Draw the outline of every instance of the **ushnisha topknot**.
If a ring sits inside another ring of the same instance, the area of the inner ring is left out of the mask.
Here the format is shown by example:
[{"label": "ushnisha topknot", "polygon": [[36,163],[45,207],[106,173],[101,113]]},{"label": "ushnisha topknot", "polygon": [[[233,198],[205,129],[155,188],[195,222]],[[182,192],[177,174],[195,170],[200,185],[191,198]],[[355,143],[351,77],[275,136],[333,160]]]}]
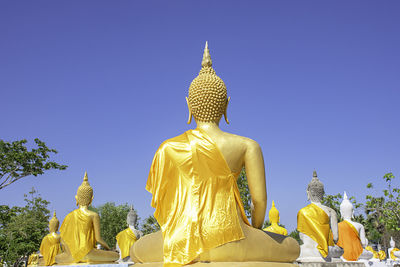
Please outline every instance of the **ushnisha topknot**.
[{"label": "ushnisha topknot", "polygon": [[127,217],[127,221],[128,225],[132,225],[135,226],[137,221],[137,215],[135,211],[134,210],[133,206],[132,204],[129,213],[128,211]]},{"label": "ushnisha topknot", "polygon": [[323,183],[319,180],[317,176],[317,173],[314,169],[313,174],[313,176],[311,181],[308,185],[307,190],[309,193],[309,194],[311,201],[318,201],[318,202],[322,201],[324,194],[325,194],[324,187]]},{"label": "ushnisha topknot", "polygon": [[79,187],[77,191],[77,203],[78,205],[87,206],[91,203],[93,196],[93,189],[90,185],[88,181],[88,179],[87,172],[85,172],[84,178],[82,183]]},{"label": "ushnisha topknot", "polygon": [[57,231],[59,227],[59,221],[56,216],[56,211],[54,211],[53,216],[49,222],[49,230],[52,231]]},{"label": "ushnisha topknot", "polygon": [[197,122],[218,122],[224,114],[227,102],[227,91],[226,86],[222,79],[217,76],[212,66],[212,62],[208,47],[208,42],[206,42],[203,57],[201,69],[198,76],[194,78],[189,88],[189,94],[188,101],[192,114]]}]

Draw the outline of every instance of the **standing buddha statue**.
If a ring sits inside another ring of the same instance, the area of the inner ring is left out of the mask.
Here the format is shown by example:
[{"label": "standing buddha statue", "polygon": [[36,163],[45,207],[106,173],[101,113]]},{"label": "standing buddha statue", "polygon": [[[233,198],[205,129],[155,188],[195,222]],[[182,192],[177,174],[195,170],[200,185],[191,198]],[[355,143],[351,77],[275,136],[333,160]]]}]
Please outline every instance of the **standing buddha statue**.
[{"label": "standing buddha statue", "polygon": [[55,259],[56,255],[60,253],[60,241],[61,237],[60,236],[57,232],[59,227],[59,221],[56,216],[56,212],[54,211],[52,219],[49,222],[49,231],[50,233],[45,236],[42,240],[40,247],[40,253],[42,254],[44,263],[40,265],[50,266],[56,264]]},{"label": "standing buddha statue", "polygon": [[[212,62],[206,42],[200,73],[192,82],[189,88],[189,94],[186,99],[189,112],[189,124],[194,116],[197,127],[162,143],[154,156],[146,186],[146,190],[152,194],[151,206],[155,208],[154,215],[161,227],[161,231],[144,236],[131,247],[130,256],[135,263],[163,262],[165,267],[180,266],[191,263],[202,262],[235,262],[235,266],[253,266],[251,262],[271,262],[261,266],[273,266],[274,262],[287,263],[291,263],[298,257],[299,245],[294,239],[262,231],[267,202],[264,162],[261,149],[257,142],[248,138],[224,132],[218,126],[223,115],[228,124],[227,109],[229,101],[225,84],[212,67]],[[251,225],[246,217],[237,184],[237,179],[244,165],[246,168],[247,178],[253,205]]]},{"label": "standing buddha statue", "polygon": [[288,234],[286,229],[285,228],[278,225],[280,220],[280,217],[279,212],[275,206],[275,204],[273,200],[272,202],[272,206],[269,212],[269,220],[271,224],[271,225],[263,229],[265,231],[271,232],[283,235],[287,235]]},{"label": "standing buddha statue", "polygon": [[302,241],[300,256],[297,260],[300,262],[320,262],[331,261],[340,257],[344,250],[334,245],[338,238],[338,226],[336,213],[333,209],[321,204],[325,193],[324,186],[318,178],[315,170],[312,179],[307,188],[307,196],[311,203],[299,211],[297,217],[297,229],[300,233],[299,234]]},{"label": "standing buddha statue", "polygon": [[120,255],[120,261],[125,261],[125,262],[130,260],[129,256],[129,252],[132,245],[139,239],[140,239],[143,234],[142,232],[134,228],[137,222],[137,215],[132,206],[131,205],[131,209],[127,215],[127,222],[128,226],[129,227],[117,234],[116,238],[117,242],[116,247],[117,251],[119,251]]},{"label": "standing buddha statue", "polygon": [[78,208],[68,214],[65,218],[60,228],[61,244],[64,250],[63,253],[56,256],[56,262],[58,265],[62,265],[81,262],[88,263],[115,262],[119,257],[118,252],[101,250],[95,248],[98,242],[105,249],[110,250],[110,249],[106,242],[102,239],[100,231],[100,218],[97,213],[88,209],[88,206],[92,203],[93,197],[93,190],[88,181],[87,173],[85,172],[84,178],[82,183],[79,187],[75,197]]},{"label": "standing buddha statue", "polygon": [[366,243],[365,230],[363,225],[357,222],[351,221],[354,214],[354,209],[352,203],[348,199],[346,192],[345,191],[342,203],[340,205],[340,211],[343,221],[338,224],[339,230],[339,239],[337,245],[343,248],[344,252],[341,258],[347,261],[368,260],[373,257],[373,253],[364,249],[366,247]]}]

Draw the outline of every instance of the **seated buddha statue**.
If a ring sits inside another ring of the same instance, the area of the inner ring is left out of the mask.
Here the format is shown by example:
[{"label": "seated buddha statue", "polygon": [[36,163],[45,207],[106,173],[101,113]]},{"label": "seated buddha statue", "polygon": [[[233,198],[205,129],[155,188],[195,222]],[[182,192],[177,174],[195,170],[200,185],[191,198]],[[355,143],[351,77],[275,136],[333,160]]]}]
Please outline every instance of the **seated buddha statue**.
[{"label": "seated buddha statue", "polygon": [[368,261],[379,261],[379,259],[378,252],[373,249],[372,246],[371,246],[368,244],[369,242],[367,238],[365,239],[366,241],[366,245],[365,250],[369,251],[374,254],[373,255],[373,257]]},{"label": "seated buddha statue", "polygon": [[104,248],[108,250],[110,249],[106,242],[102,239],[100,231],[100,218],[97,213],[88,209],[93,199],[93,190],[88,181],[87,173],[85,172],[84,178],[82,183],[79,187],[75,197],[78,208],[68,214],[65,218],[60,228],[61,242],[63,253],[56,255],[56,263],[60,265],[83,262],[84,263],[91,263],[114,262],[119,258],[118,252],[95,249],[97,242]]},{"label": "seated buddha statue", "polygon": [[343,254],[343,250],[337,246],[335,246],[335,243],[338,239],[338,226],[336,213],[333,209],[321,204],[325,193],[323,183],[318,179],[316,171],[313,172],[313,177],[307,188],[307,196],[311,203],[299,211],[297,217],[297,229],[303,244],[300,247],[301,251],[300,256],[296,261],[303,262],[323,262],[336,261]]},{"label": "seated buddha statue", "polygon": [[391,235],[391,239],[389,243],[390,244],[390,248],[388,250],[388,260],[393,261],[400,261],[399,255],[400,257],[400,251],[399,249],[395,247],[395,241],[394,241],[392,236]]},{"label": "seated buddha statue", "polygon": [[359,223],[351,220],[354,214],[354,209],[352,203],[348,199],[346,192],[345,191],[342,203],[340,205],[340,211],[343,221],[338,224],[339,230],[339,239],[337,245],[343,248],[344,252],[341,258],[346,261],[368,260],[373,257],[373,253],[364,249],[366,247],[366,243],[365,230],[363,225]]},{"label": "seated buddha statue", "polygon": [[40,253],[42,254],[43,258],[43,262],[40,262],[40,265],[50,266],[55,264],[55,259],[56,255],[60,253],[60,236],[57,232],[59,227],[59,221],[56,216],[55,210],[52,218],[49,222],[49,234],[46,235],[42,240],[40,247]]},{"label": "seated buddha statue", "polygon": [[[155,208],[154,216],[160,225],[161,231],[144,236],[131,247],[130,256],[135,263],[163,262],[164,266],[182,266],[190,263],[205,262],[223,264],[220,262],[235,262],[235,266],[252,266],[249,262],[274,262],[287,263],[292,262],[298,257],[299,247],[297,241],[292,238],[262,231],[267,202],[264,162],[262,152],[258,143],[248,138],[224,132],[218,126],[223,114],[228,124],[227,109],[229,101],[225,84],[214,72],[208,47],[206,42],[200,73],[192,82],[189,88],[189,94],[186,99],[189,111],[189,124],[193,116],[197,125],[195,129],[189,130],[178,136],[164,141],[160,146],[154,156],[146,186],[147,190],[152,194],[151,206]],[[237,184],[237,178],[245,165],[252,204],[251,225],[246,217]]]},{"label": "seated buddha statue", "polygon": [[378,257],[380,261],[382,261],[386,260],[386,256],[387,256],[384,250],[382,250],[382,248],[380,244],[378,244]]},{"label": "seated buddha statue", "polygon": [[271,224],[271,225],[263,229],[265,231],[272,232],[277,234],[286,235],[288,234],[286,229],[285,228],[278,225],[280,220],[279,212],[275,206],[275,204],[273,200],[272,202],[272,206],[269,212],[269,220]]},{"label": "seated buddha statue", "polygon": [[119,261],[123,261],[125,262],[130,260],[129,255],[130,248],[143,234],[142,232],[134,228],[137,222],[137,215],[132,206],[131,205],[131,209],[127,215],[127,222],[128,226],[129,227],[117,234],[116,238],[117,242],[116,246],[117,252],[118,250],[120,254],[120,258]]}]

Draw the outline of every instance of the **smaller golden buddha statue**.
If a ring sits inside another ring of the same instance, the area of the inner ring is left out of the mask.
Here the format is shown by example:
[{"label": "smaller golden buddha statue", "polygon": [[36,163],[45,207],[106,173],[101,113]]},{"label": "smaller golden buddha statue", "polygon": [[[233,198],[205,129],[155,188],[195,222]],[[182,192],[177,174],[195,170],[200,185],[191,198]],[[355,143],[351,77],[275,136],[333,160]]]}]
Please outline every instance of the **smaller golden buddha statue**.
[{"label": "smaller golden buddha statue", "polygon": [[46,235],[41,242],[40,251],[43,257],[43,262],[40,262],[40,265],[50,266],[55,264],[55,259],[56,255],[60,253],[60,241],[61,237],[60,236],[57,232],[59,227],[59,221],[56,216],[56,212],[54,210],[53,216],[49,223],[49,234]]},{"label": "smaller golden buddha statue", "polygon": [[33,253],[29,256],[27,266],[38,266],[39,260],[39,253],[33,252],[35,253]]},{"label": "smaller golden buddha statue", "polygon": [[271,225],[263,229],[265,231],[271,232],[283,235],[287,235],[287,230],[283,227],[279,226],[278,224],[280,220],[279,212],[275,206],[275,204],[273,200],[272,202],[272,206],[269,212],[269,218]]},{"label": "smaller golden buddha statue", "polygon": [[93,197],[93,190],[88,181],[87,173],[85,172],[84,178],[82,183],[79,187],[75,196],[76,202],[79,208],[69,213],[65,218],[60,228],[61,240],[61,244],[63,248],[63,252],[56,256],[56,263],[60,265],[65,264],[77,263],[81,262],[88,263],[96,263],[115,262],[119,257],[119,253],[112,251],[106,251],[95,248],[97,242],[105,249],[110,250],[110,249],[106,242],[102,239],[100,231],[100,218],[97,213],[88,209],[88,206],[92,203]]},{"label": "smaller golden buddha statue", "polygon": [[369,251],[373,253],[373,255],[372,259],[369,260],[371,261],[379,261],[378,251],[377,253],[368,243],[369,242],[367,238],[366,239],[366,245],[365,250]]},{"label": "smaller golden buddha statue", "polygon": [[117,234],[116,238],[117,242],[116,247],[118,252],[119,250],[120,254],[120,260],[118,261],[122,261],[125,262],[130,260],[130,254],[129,256],[131,246],[143,235],[143,233],[135,228],[135,226],[137,222],[137,215],[132,206],[131,205],[131,209],[127,215],[127,222],[128,226],[129,227]]}]

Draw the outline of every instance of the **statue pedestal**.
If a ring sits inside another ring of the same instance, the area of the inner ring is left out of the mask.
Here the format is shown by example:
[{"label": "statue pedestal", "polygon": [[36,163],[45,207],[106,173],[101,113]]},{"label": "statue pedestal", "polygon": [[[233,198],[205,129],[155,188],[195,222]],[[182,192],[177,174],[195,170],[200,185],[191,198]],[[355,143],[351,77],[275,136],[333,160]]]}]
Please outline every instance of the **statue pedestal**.
[{"label": "statue pedestal", "polygon": [[365,264],[361,262],[306,262],[304,263],[298,263],[298,266],[301,267],[365,267]]},{"label": "statue pedestal", "polygon": [[[195,267],[298,267],[298,265],[290,263],[268,262],[209,262],[211,263],[205,262],[199,262],[192,264],[186,266]],[[132,266],[133,267],[161,267],[164,265],[161,263],[137,263]],[[352,267],[354,266],[350,266],[348,267]]]},{"label": "statue pedestal", "polygon": [[81,263],[72,263],[74,264],[66,265],[55,265],[53,266],[62,267],[71,267],[75,266],[84,267],[82,266],[89,267],[124,267],[133,266],[132,263],[109,263],[99,264]]}]

